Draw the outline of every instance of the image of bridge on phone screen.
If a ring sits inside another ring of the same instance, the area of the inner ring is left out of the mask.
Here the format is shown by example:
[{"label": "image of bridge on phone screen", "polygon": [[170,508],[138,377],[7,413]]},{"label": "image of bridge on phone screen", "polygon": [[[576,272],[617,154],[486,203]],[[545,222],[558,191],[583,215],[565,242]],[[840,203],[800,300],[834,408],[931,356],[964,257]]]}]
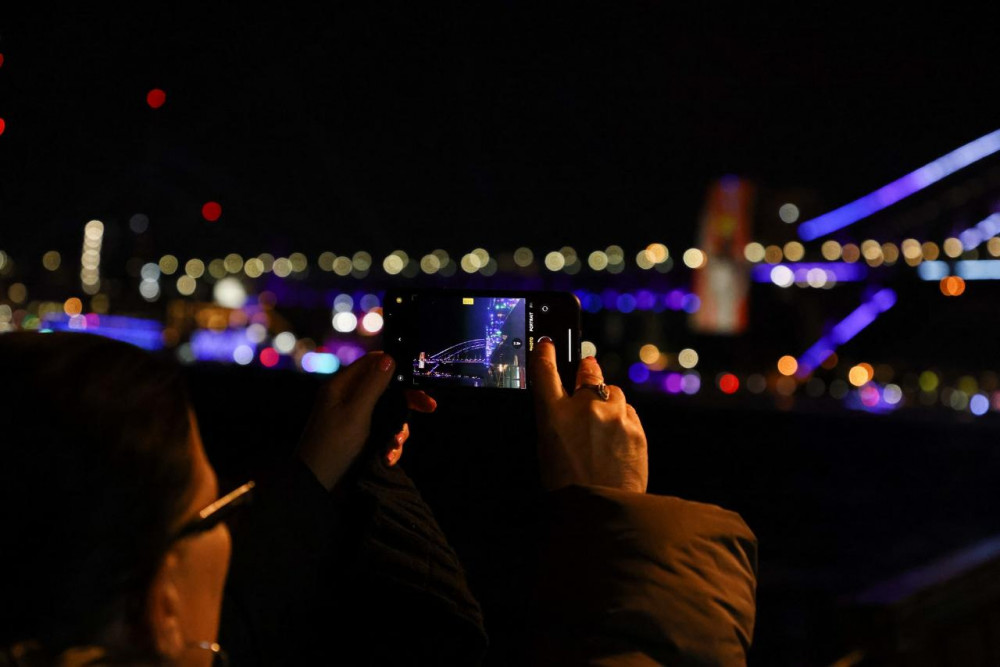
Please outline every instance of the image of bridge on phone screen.
[{"label": "image of bridge on phone screen", "polygon": [[525,336],[526,304],[524,298],[480,297],[452,297],[425,301],[422,305],[418,334],[418,353],[413,360],[414,383],[420,385],[460,386],[525,389],[527,385]]}]

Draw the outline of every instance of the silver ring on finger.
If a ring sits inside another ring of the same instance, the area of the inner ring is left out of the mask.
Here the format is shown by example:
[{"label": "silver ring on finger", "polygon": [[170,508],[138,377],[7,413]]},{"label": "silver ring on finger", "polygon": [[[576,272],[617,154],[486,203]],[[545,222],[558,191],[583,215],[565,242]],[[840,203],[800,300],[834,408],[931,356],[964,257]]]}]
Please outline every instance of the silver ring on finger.
[{"label": "silver ring on finger", "polygon": [[610,393],[606,384],[602,382],[598,384],[581,384],[580,387],[593,390],[602,401],[608,401],[610,398]]}]

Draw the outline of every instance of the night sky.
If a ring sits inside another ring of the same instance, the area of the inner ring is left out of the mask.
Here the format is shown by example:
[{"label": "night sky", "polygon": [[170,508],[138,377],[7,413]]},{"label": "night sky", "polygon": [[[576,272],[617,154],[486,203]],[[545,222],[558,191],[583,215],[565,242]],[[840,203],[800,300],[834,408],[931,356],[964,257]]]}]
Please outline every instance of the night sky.
[{"label": "night sky", "polygon": [[[336,3],[311,12],[231,10],[204,4],[196,13],[144,2],[122,13],[94,9],[0,11],[0,115],[7,123],[0,141],[0,246],[16,253],[76,248],[84,222],[95,217],[122,228],[136,211],[151,217],[147,253],[292,252],[385,252],[398,247],[421,253],[442,246],[455,254],[482,245],[493,251],[518,247],[642,245],[657,239],[673,246],[690,243],[708,182],[726,173],[741,174],[766,188],[815,190],[819,208],[839,206],[999,126],[994,23],[983,15],[917,17],[912,6],[850,14],[831,8],[801,12],[687,10],[651,3],[575,5],[497,2],[429,9]],[[209,199],[222,203],[224,216],[215,224],[202,221],[199,208]],[[167,103],[154,111],[144,101],[151,88],[164,89]]]}]

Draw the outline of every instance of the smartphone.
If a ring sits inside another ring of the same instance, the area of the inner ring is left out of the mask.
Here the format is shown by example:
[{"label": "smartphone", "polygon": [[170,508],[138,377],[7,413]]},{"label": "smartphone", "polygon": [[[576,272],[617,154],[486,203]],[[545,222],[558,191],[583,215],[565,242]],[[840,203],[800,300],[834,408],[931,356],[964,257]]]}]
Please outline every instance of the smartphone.
[{"label": "smartphone", "polygon": [[385,350],[397,361],[395,382],[406,387],[423,389],[458,388],[475,390],[524,391],[529,387],[531,353],[538,341],[546,337],[555,345],[559,373],[564,385],[572,390],[580,357],[581,325],[581,304],[574,294],[567,292],[420,289],[389,291],[383,301]]}]

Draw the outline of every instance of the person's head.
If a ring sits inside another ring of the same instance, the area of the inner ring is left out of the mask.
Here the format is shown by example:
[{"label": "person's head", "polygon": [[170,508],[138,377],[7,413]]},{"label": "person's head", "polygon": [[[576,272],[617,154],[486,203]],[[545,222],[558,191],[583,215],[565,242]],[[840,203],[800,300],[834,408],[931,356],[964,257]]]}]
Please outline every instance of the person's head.
[{"label": "person's head", "polygon": [[211,654],[193,649],[196,643],[215,640],[230,546],[225,525],[177,536],[218,495],[215,475],[208,462],[176,367],[130,345],[86,334],[0,334],[0,632],[0,654],[14,646],[43,657],[57,655],[73,647],[101,647],[109,657],[129,662],[210,664]]}]

